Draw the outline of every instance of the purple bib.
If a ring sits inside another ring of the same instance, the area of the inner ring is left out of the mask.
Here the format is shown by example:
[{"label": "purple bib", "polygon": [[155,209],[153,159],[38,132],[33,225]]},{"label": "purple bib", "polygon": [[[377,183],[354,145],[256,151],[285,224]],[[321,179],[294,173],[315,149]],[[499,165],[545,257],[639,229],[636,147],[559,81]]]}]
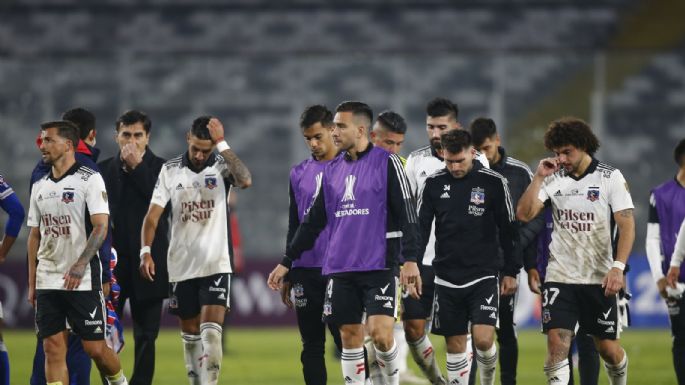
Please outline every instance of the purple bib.
[{"label": "purple bib", "polygon": [[[319,192],[323,175],[324,168],[331,161],[319,161],[311,158],[304,161],[291,169],[290,180],[298,211],[298,219],[301,224],[304,217],[308,212],[316,196]],[[293,261],[292,268],[318,268],[322,267],[323,261],[328,243],[329,233],[330,226],[326,226],[317,239],[312,249],[302,253],[299,259]]]},{"label": "purple bib", "polygon": [[[675,180],[671,180],[657,187],[652,191],[656,201],[656,208],[659,219],[660,234],[662,251],[665,258],[662,264],[662,271],[666,274],[669,268],[672,255],[674,251],[677,234],[685,217],[685,188],[679,185]],[[681,267],[680,280],[685,279],[685,263]]]},{"label": "purple bib", "polygon": [[349,161],[341,154],[325,167],[323,186],[327,218],[330,236],[323,269],[323,274],[357,271],[383,270],[386,265],[387,175],[389,153],[377,147],[373,148],[356,161]]}]

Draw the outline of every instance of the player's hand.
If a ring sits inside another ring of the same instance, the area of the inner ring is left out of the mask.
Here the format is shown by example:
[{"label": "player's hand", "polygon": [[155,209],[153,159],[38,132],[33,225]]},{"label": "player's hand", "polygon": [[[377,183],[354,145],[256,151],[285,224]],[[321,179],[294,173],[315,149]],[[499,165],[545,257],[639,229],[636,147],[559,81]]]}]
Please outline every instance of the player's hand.
[{"label": "player's hand", "polygon": [[280,289],[281,297],[282,302],[289,308],[293,309],[293,305],[290,294],[291,288],[291,284],[289,281],[285,281]]},{"label": "player's hand", "polygon": [[662,298],[668,298],[668,295],[666,289],[668,282],[666,277],[662,277],[655,283],[657,283],[658,291]]},{"label": "player's hand", "polygon": [[215,144],[219,141],[224,139],[224,128],[221,122],[216,118],[211,118],[207,126],[212,140]]},{"label": "player's hand", "polygon": [[416,262],[405,262],[400,272],[400,280],[401,284],[412,297],[416,299],[419,299],[422,293],[422,282],[420,272],[418,266]]},{"label": "player's hand", "polygon": [[666,278],[667,284],[671,287],[675,289],[678,282],[679,277],[680,273],[680,268],[678,267],[671,266],[668,271]]},{"label": "player's hand", "polygon": [[78,288],[85,273],[86,264],[75,263],[63,277],[64,281],[64,287],[68,290],[73,290]]},{"label": "player's hand", "polygon": [[31,287],[31,285],[28,290],[28,297],[27,299],[30,304],[35,308],[36,304],[36,292],[35,287]]},{"label": "player's hand", "polygon": [[268,276],[267,284],[272,290],[277,291],[281,288],[284,282],[284,276],[288,273],[289,269],[279,263],[274,269]]},{"label": "player's hand", "polygon": [[558,158],[551,157],[547,158],[541,160],[536,170],[536,174],[542,177],[546,177],[550,175],[559,170]]},{"label": "player's hand", "polygon": [[125,164],[127,168],[133,170],[142,162],[143,154],[138,151],[136,144],[132,143],[128,143],[122,147],[121,152],[121,159]]},{"label": "player's hand", "polygon": [[111,282],[103,282],[102,285],[102,289],[103,295],[106,299],[108,297],[111,291]]},{"label": "player's hand", "polygon": [[623,271],[617,268],[612,268],[605,277],[603,281],[602,286],[605,290],[605,296],[609,297],[614,295],[618,293],[623,286]]},{"label": "player's hand", "polygon": [[150,253],[145,253],[141,258],[139,267],[139,271],[142,277],[152,282],[154,281],[155,271],[155,264],[152,258]]},{"label": "player's hand", "polygon": [[529,270],[528,271],[528,284],[530,291],[536,294],[541,295],[541,289],[540,291],[541,283],[540,276],[538,271],[536,270],[538,269],[531,269]]},{"label": "player's hand", "polygon": [[507,295],[512,295],[516,292],[518,285],[517,281],[515,277],[507,276],[503,276],[501,283],[500,295],[504,296]]}]

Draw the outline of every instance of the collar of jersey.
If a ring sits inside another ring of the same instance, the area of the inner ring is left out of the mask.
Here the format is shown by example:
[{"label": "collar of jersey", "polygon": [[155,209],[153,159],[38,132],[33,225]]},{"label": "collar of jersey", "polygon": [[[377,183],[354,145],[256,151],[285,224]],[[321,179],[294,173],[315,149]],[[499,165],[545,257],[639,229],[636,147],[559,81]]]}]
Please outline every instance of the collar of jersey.
[{"label": "collar of jersey", "polygon": [[212,153],[207,161],[202,168],[198,170],[194,170],[191,163],[190,162],[189,157],[189,153],[186,151],[183,155],[182,159],[181,160],[181,165],[188,168],[192,171],[198,173],[205,169],[205,168],[213,166],[215,164],[217,156],[215,153]]},{"label": "collar of jersey", "polygon": [[587,175],[593,173],[596,169],[599,162],[597,159],[593,158],[592,157],[592,161],[583,174],[577,177],[569,173],[566,174],[567,176],[576,181],[578,181],[582,179]]},{"label": "collar of jersey", "polygon": [[[364,156],[370,152],[373,147],[373,143],[369,142],[365,150],[362,151],[357,154],[357,160],[359,160]],[[347,162],[348,161],[353,161],[353,160],[346,151],[344,154],[344,157]]]},{"label": "collar of jersey", "polygon": [[70,175],[71,175],[75,174],[77,170],[81,167],[81,164],[77,161],[59,178],[54,178],[52,172],[52,168],[48,174],[49,179],[56,183],[60,182],[61,180]]}]

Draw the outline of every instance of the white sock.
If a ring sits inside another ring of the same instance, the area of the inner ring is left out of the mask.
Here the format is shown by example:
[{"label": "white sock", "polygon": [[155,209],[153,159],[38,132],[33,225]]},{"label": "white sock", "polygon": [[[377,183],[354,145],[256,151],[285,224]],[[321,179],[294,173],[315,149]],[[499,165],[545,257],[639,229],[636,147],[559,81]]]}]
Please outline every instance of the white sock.
[{"label": "white sock", "polygon": [[464,352],[465,353],[446,353],[447,359],[446,363],[448,380],[450,385],[467,385],[469,382],[470,371],[471,365],[468,357],[468,353]]},{"label": "white sock", "polygon": [[184,352],[184,357],[187,376],[189,380],[190,385],[201,385],[201,366],[200,368],[202,353],[202,344],[200,335],[182,333]]},{"label": "white sock", "polygon": [[625,385],[627,382],[627,377],[628,361],[627,354],[624,350],[624,357],[620,363],[616,365],[612,365],[605,363],[605,368],[607,372],[609,379],[609,385]]},{"label": "white sock", "polygon": [[369,380],[375,385],[385,385],[385,379],[381,371],[376,358],[376,350],[370,337],[367,336],[365,339],[365,346],[366,350],[369,369]]},{"label": "white sock", "polygon": [[388,385],[399,385],[398,350],[397,345],[393,339],[393,344],[391,348],[386,352],[381,351],[377,346],[376,349],[376,358],[382,371],[385,376]]},{"label": "white sock", "polygon": [[401,323],[395,323],[393,331],[393,335],[397,345],[398,349],[398,368],[401,374],[408,370],[407,359],[409,351],[403,327]]},{"label": "white sock", "polygon": [[544,371],[547,378],[548,385],[568,385],[570,378],[570,371],[568,359],[566,359],[560,362],[549,366],[545,366]]},{"label": "white sock", "polygon": [[341,362],[344,383],[348,385],[363,385],[365,381],[364,352],[364,347],[349,349],[344,348],[342,349]]},{"label": "white sock", "polygon": [[480,381],[482,385],[494,385],[496,365],[497,363],[497,352],[496,345],[494,342],[489,350],[483,351],[476,349],[476,358],[478,362],[478,371],[480,375]]},{"label": "white sock", "polygon": [[434,349],[427,335],[425,335],[417,341],[408,343],[410,352],[411,352],[414,360],[421,369],[430,382],[434,384],[437,383],[442,376],[436,362]]},{"label": "white sock", "polygon": [[123,373],[123,370],[121,370],[113,376],[109,376],[105,375],[106,380],[109,385],[128,385],[127,379]]},{"label": "white sock", "polygon": [[206,322],[200,324],[201,335],[203,354],[202,369],[205,376],[205,384],[211,385],[215,385],[218,383],[218,379],[221,366],[223,353],[222,348],[222,327],[220,324],[211,322]]}]

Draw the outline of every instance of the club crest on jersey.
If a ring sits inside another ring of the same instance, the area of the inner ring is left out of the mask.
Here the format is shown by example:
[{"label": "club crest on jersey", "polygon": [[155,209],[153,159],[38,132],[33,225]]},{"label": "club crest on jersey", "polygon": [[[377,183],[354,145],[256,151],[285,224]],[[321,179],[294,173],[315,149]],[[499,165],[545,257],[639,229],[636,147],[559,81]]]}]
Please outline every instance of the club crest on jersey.
[{"label": "club crest on jersey", "polygon": [[548,323],[551,321],[551,317],[550,312],[548,309],[544,309],[542,315],[542,322],[544,323]]},{"label": "club crest on jersey", "polygon": [[479,187],[472,188],[470,202],[476,205],[484,204],[485,202],[485,194],[484,189],[483,189]]},{"label": "club crest on jersey", "polygon": [[293,295],[296,297],[300,297],[304,296],[304,289],[302,285],[303,284],[297,283],[293,286]]},{"label": "club crest on jersey", "polygon": [[206,187],[211,190],[217,187],[217,181],[216,177],[205,177],[205,187]]},{"label": "club crest on jersey", "polygon": [[62,195],[62,202],[67,203],[67,204],[70,203],[74,202],[74,192],[72,191],[64,191]]},{"label": "club crest on jersey", "polygon": [[592,202],[594,202],[598,200],[600,195],[600,192],[598,187],[589,187],[587,193],[587,199]]}]

